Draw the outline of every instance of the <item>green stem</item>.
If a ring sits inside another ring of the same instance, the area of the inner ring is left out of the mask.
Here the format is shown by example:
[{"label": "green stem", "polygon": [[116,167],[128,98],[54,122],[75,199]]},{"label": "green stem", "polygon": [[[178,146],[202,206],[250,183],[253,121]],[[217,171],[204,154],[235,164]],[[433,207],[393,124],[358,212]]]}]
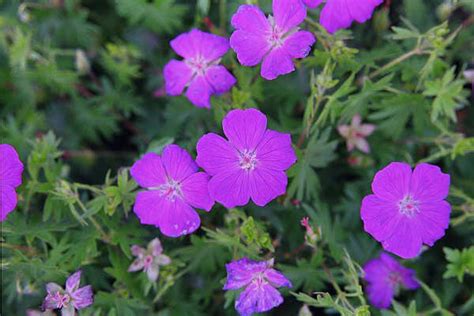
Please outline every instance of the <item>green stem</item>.
[{"label": "green stem", "polygon": [[427,53],[418,47],[417,47],[412,50],[402,55],[383,66],[370,74],[367,76],[371,79],[383,73],[389,69],[416,55],[419,55]]}]

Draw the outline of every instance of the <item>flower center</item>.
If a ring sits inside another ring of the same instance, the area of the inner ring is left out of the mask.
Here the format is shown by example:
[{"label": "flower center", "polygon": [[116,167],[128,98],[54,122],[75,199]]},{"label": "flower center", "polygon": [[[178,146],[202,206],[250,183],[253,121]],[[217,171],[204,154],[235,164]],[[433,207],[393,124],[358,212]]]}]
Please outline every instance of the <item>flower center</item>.
[{"label": "flower center", "polygon": [[398,202],[398,205],[400,213],[406,216],[411,217],[412,217],[419,213],[419,202],[413,199],[411,195],[406,195],[403,199]]},{"label": "flower center", "polygon": [[193,74],[196,75],[204,75],[209,65],[209,64],[202,56],[198,55],[197,57],[188,59],[187,58],[186,62],[191,68],[193,70]]},{"label": "flower center", "polygon": [[398,273],[394,272],[391,272],[388,276],[388,281],[394,288],[398,286],[401,282],[401,277]]},{"label": "flower center", "polygon": [[169,178],[168,182],[158,187],[151,189],[157,190],[160,192],[160,196],[164,197],[167,199],[171,201],[175,201],[177,197],[178,198],[182,197],[181,185],[179,182]]},{"label": "flower center", "polygon": [[277,48],[282,46],[284,42],[283,37],[284,34],[280,31],[279,31],[277,27],[273,27],[273,28],[268,37],[268,42],[270,43],[272,47]]},{"label": "flower center", "polygon": [[58,292],[54,294],[54,299],[56,302],[58,310],[59,309],[65,307],[67,307],[70,301],[71,301],[71,297],[66,293],[62,294]]},{"label": "flower center", "polygon": [[254,170],[258,162],[255,151],[249,151],[247,149],[240,153],[240,157],[239,164],[241,168],[245,170],[250,171]]},{"label": "flower center", "polygon": [[144,268],[146,269],[150,267],[153,261],[153,257],[151,255],[147,255],[144,260]]}]

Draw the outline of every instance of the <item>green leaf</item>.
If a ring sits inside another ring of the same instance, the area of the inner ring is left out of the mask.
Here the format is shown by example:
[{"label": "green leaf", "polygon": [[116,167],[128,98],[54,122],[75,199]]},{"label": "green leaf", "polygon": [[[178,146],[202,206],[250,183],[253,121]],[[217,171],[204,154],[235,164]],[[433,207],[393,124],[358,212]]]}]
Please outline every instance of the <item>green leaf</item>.
[{"label": "green leaf", "polygon": [[447,269],[443,276],[445,278],[456,277],[459,282],[463,282],[464,276],[465,274],[474,275],[474,246],[470,246],[472,247],[461,249],[463,250],[456,249],[446,248],[448,247],[443,248],[446,258],[449,263],[447,266]]}]

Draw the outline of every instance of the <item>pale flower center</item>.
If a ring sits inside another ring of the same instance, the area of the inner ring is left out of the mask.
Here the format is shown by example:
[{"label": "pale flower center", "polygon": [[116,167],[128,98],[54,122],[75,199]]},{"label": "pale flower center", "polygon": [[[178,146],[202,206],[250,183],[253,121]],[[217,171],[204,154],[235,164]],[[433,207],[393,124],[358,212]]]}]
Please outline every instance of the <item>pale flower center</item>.
[{"label": "pale flower center", "polygon": [[59,309],[65,307],[67,307],[70,301],[71,301],[71,297],[66,293],[62,294],[58,292],[55,294],[54,300],[56,301],[58,310]]},{"label": "pale flower center", "polygon": [[283,36],[285,35],[280,31],[279,31],[277,27],[273,27],[268,37],[268,41],[271,45],[272,47],[277,48],[282,46],[284,42]]},{"label": "pale flower center", "polygon": [[181,198],[182,196],[181,184],[179,182],[172,179],[168,179],[168,182],[164,184],[159,186],[160,187],[150,188],[153,190],[157,190],[160,192],[160,196],[161,196],[171,201],[175,201],[177,197],[178,198]]},{"label": "pale flower center", "polygon": [[406,216],[411,217],[419,213],[419,202],[413,199],[413,197],[409,195],[406,195],[403,199],[398,202],[398,205],[400,213]]},{"label": "pale flower center", "polygon": [[247,171],[250,171],[254,170],[258,162],[255,151],[249,151],[247,149],[240,153],[239,162],[239,164],[241,168]]},{"label": "pale flower center", "polygon": [[189,65],[192,70],[194,75],[204,75],[206,71],[210,64],[209,62],[205,60],[201,55],[195,56],[197,57],[186,59],[187,60],[185,62]]},{"label": "pale flower center", "polygon": [[150,267],[153,261],[153,257],[151,255],[147,255],[144,260],[144,268],[146,269]]}]

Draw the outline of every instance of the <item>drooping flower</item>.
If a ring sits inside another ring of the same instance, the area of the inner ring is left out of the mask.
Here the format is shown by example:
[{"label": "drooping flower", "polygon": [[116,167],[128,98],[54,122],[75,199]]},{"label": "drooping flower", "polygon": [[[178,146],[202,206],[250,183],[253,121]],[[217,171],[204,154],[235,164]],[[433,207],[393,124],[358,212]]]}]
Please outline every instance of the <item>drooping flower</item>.
[{"label": "drooping flower", "polygon": [[407,163],[393,162],[375,174],[372,184],[373,194],[367,196],[363,199],[361,207],[361,217],[364,223],[364,230],[381,243],[384,249],[403,258],[413,258],[419,254],[423,243],[431,246],[445,234],[445,230],[448,228],[451,208],[449,203],[445,199],[448,195],[450,183],[450,176],[441,172],[439,167],[425,163],[418,164],[413,172]]},{"label": "drooping flower", "polygon": [[43,303],[43,310],[61,309],[62,316],[75,316],[75,310],[81,310],[93,304],[93,294],[91,286],[89,285],[79,288],[81,275],[81,271],[79,270],[67,278],[65,291],[62,287],[55,283],[49,283],[46,285],[47,295]]},{"label": "drooping flower", "polygon": [[223,65],[219,65],[221,57],[229,50],[229,44],[227,39],[223,37],[193,29],[190,32],[181,34],[170,42],[171,47],[180,56],[185,60],[179,61],[174,59],[165,64],[164,71],[165,86],[167,94],[174,96],[181,95],[187,86],[186,96],[195,106],[200,107],[210,108],[210,95],[221,94],[229,91],[236,82],[236,80]]},{"label": "drooping flower", "polygon": [[17,204],[17,195],[15,189],[22,184],[22,174],[24,167],[14,147],[8,144],[0,144],[0,221],[4,221],[9,213],[13,211]]},{"label": "drooping flower", "polygon": [[137,258],[133,261],[128,270],[129,272],[133,272],[137,271],[142,270],[147,273],[148,279],[153,282],[158,279],[159,271],[159,267],[162,266],[167,265],[171,263],[171,259],[167,256],[163,254],[163,249],[160,241],[157,237],[148,244],[147,249],[145,249],[137,245],[132,245],[131,250],[132,254]]},{"label": "drooping flower", "polygon": [[210,197],[228,208],[247,204],[250,198],[259,206],[264,206],[272,200],[286,192],[287,178],[285,172],[296,160],[296,156],[291,144],[291,139],[290,135],[267,129],[267,118],[263,113],[255,109],[233,110],[227,114],[222,123],[224,132],[228,140],[213,133],[209,133],[201,137],[197,145],[197,162],[211,177],[209,184]]},{"label": "drooping flower", "polygon": [[310,32],[304,31],[299,31],[298,25],[302,23],[306,16],[306,9],[300,0],[273,0],[273,16],[266,17],[259,7],[254,5],[241,5],[233,16],[231,22],[235,30],[231,36],[230,41],[230,45],[235,52],[240,63],[245,66],[255,66],[263,60],[261,71],[261,76],[268,80],[274,79],[281,75],[287,74],[295,70],[293,59],[304,58],[309,54],[311,47],[315,43],[315,38]]},{"label": "drooping flower", "polygon": [[415,271],[404,267],[389,255],[383,252],[380,257],[369,261],[363,266],[364,274],[364,278],[367,283],[367,292],[370,303],[375,307],[384,309],[390,307],[393,297],[396,296],[400,286],[409,289],[415,289],[419,287],[419,284],[416,280],[415,275]]},{"label": "drooping flower", "polygon": [[[376,7],[383,3],[383,0],[327,0],[321,12],[320,18],[320,22],[330,34],[342,29],[348,28],[355,21],[359,23],[363,23],[370,19]],[[309,8],[314,8],[323,2],[322,0],[302,0]]]},{"label": "drooping flower", "polygon": [[283,303],[283,298],[276,288],[283,287],[292,287],[291,282],[280,272],[273,268],[273,260],[265,261],[254,261],[247,258],[245,258],[226,264],[227,275],[227,279],[223,290],[236,290],[244,288],[238,297],[235,303],[235,307],[241,316],[248,316],[254,313],[266,312]]},{"label": "drooping flower", "polygon": [[134,209],[142,224],[156,225],[165,236],[176,237],[193,233],[200,225],[200,218],[194,208],[210,211],[214,203],[210,197],[208,191],[209,176],[203,172],[198,172],[198,167],[187,151],[174,144],[165,147],[161,156],[154,153],[146,154],[131,167],[131,175],[140,186],[146,189],[137,194]]},{"label": "drooping flower", "polygon": [[370,153],[370,147],[368,143],[365,138],[373,133],[375,129],[375,125],[369,124],[361,124],[361,116],[358,114],[353,117],[351,121],[351,125],[342,125],[338,126],[338,131],[340,135],[346,139],[347,149],[350,153],[355,147],[365,153]]}]

